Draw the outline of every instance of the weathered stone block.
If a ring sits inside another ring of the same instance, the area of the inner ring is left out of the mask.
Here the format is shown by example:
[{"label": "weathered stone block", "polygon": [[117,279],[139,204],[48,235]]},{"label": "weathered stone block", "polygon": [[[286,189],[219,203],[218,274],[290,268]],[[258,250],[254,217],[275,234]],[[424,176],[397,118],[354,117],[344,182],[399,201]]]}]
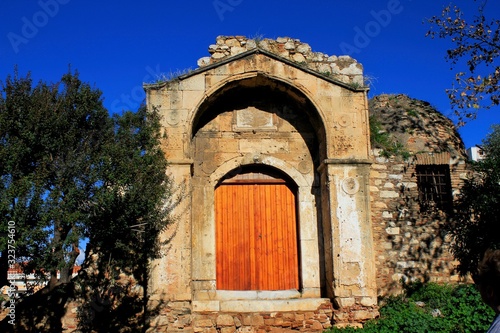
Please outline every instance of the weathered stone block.
[{"label": "weathered stone block", "polygon": [[396,235],[400,234],[400,228],[398,227],[392,227],[384,229],[386,230],[387,234],[392,235]]},{"label": "weathered stone block", "polygon": [[233,316],[225,314],[218,316],[216,321],[217,327],[230,326],[235,326],[235,322],[234,321]]},{"label": "weathered stone block", "polygon": [[252,315],[247,315],[243,316],[243,325],[248,326],[258,327],[259,326],[264,325],[264,320],[263,316],[259,315],[251,314]]},{"label": "weathered stone block", "polygon": [[194,319],[193,323],[195,327],[204,327],[202,328],[209,327],[213,327],[214,325],[214,324],[212,320],[213,319],[205,318]]},{"label": "weathered stone block", "polygon": [[387,211],[383,211],[382,213],[382,217],[384,218],[391,219],[393,218],[393,214]]},{"label": "weathered stone block", "polygon": [[369,307],[375,306],[377,305],[377,301],[376,297],[362,297],[360,301],[360,304],[364,306]]},{"label": "weathered stone block", "polygon": [[373,319],[375,316],[375,315],[374,311],[360,310],[355,310],[357,311],[353,311],[353,319],[357,321],[364,321],[369,319]]},{"label": "weathered stone block", "polygon": [[384,164],[378,164],[374,163],[376,164],[372,164],[371,168],[377,170],[387,170],[387,166]]},{"label": "weathered stone block", "polygon": [[383,198],[398,198],[400,196],[398,192],[392,191],[380,191],[380,197]]},{"label": "weathered stone block", "polygon": [[340,306],[343,307],[349,307],[355,305],[356,301],[355,302],[355,298],[337,298],[337,300]]},{"label": "weathered stone block", "polygon": [[236,332],[236,328],[234,327],[223,327],[220,329],[220,333],[234,333]]}]

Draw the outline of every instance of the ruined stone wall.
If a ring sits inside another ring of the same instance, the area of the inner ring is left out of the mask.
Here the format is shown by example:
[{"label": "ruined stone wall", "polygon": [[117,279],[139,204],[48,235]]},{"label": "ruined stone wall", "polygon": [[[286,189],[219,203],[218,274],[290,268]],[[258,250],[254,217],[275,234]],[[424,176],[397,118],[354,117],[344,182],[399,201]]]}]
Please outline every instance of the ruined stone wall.
[{"label": "ruined stone wall", "polygon": [[[446,235],[444,228],[447,218],[445,213],[424,215],[420,213],[418,186],[415,173],[416,159],[404,161],[393,158],[377,157],[371,172],[371,195],[372,205],[371,214],[375,240],[378,295],[385,295],[399,292],[402,286],[401,279],[408,281],[416,279],[444,283],[457,282],[460,278],[455,270],[457,264],[450,251],[450,239]],[[451,177],[453,186],[457,188],[465,169],[464,163],[452,167]]]},{"label": "ruined stone wall", "polygon": [[215,44],[210,45],[208,50],[211,56],[205,57],[198,60],[198,66],[202,67],[207,65],[212,64],[252,49],[259,48],[273,53],[285,59],[293,61],[306,68],[309,68],[322,74],[359,87],[364,86],[363,71],[363,66],[350,56],[344,55],[339,56],[331,55],[320,52],[313,52],[310,45],[299,40],[287,37],[278,37],[276,40],[272,39],[249,38],[242,36],[218,36]]},{"label": "ruined stone wall", "polygon": [[404,95],[381,95],[370,101],[370,114],[378,117],[384,131],[391,134],[391,138],[403,144],[411,156],[406,159],[400,156],[381,157],[381,148],[373,151],[374,160],[370,173],[371,215],[375,242],[378,294],[383,295],[399,292],[401,288],[401,279],[408,280],[415,279],[445,283],[456,282],[460,279],[455,269],[457,264],[450,251],[450,240],[444,229],[448,216],[444,213],[439,211],[424,213],[420,212],[419,193],[416,172],[416,165],[444,164],[449,165],[452,191],[454,198],[458,195],[466,173],[466,157],[462,142],[451,121],[432,108],[428,103],[410,98]]}]

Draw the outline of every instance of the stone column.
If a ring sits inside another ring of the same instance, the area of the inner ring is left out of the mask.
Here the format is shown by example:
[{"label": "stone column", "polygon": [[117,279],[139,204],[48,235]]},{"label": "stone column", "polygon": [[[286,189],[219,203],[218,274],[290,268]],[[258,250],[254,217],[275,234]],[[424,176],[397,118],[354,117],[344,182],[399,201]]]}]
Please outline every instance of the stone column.
[{"label": "stone column", "polygon": [[169,225],[161,237],[166,243],[162,249],[161,258],[153,262],[152,268],[150,290],[152,299],[176,301],[187,301],[192,299],[191,286],[191,197],[190,189],[192,160],[170,160],[167,170],[173,182],[173,196],[172,200],[180,200],[173,210],[173,223]]},{"label": "stone column", "polygon": [[[370,162],[366,160],[325,160],[325,168],[323,177],[327,182],[325,189],[328,194],[330,215],[325,217],[324,226],[329,228],[331,236],[331,246],[325,246],[325,251],[332,251],[324,254],[326,258],[331,258],[330,263],[334,268],[326,267],[326,273],[333,272],[333,276],[327,277],[327,282],[331,281],[332,285],[327,287],[333,291],[334,300],[341,309],[353,306],[374,307],[377,303],[376,278],[372,230],[370,219],[369,192],[369,172]],[[367,319],[375,316],[369,311],[364,311],[367,318],[356,318],[360,320]]]}]

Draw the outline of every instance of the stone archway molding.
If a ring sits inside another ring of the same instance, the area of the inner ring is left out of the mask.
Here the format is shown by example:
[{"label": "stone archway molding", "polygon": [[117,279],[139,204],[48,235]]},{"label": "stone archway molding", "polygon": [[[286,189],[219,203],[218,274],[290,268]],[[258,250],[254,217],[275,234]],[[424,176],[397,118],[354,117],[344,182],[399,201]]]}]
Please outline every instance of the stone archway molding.
[{"label": "stone archway molding", "polygon": [[253,71],[240,74],[235,74],[224,79],[207,89],[203,96],[193,109],[191,109],[189,113],[190,115],[188,119],[188,136],[192,142],[194,138],[193,127],[196,119],[199,115],[200,110],[204,104],[214,95],[221,90],[227,85],[233,82],[241,81],[246,79],[255,78],[262,76],[272,82],[279,82],[290,88],[294,88],[304,95],[311,104],[316,112],[321,122],[322,129],[317,129],[318,132],[322,131],[326,134],[326,120],[327,118],[324,111],[316,101],[316,99],[308,89],[299,82],[293,82],[287,78],[281,77],[262,71]]},{"label": "stone archway molding", "polygon": [[215,187],[221,179],[229,173],[234,172],[236,175],[238,169],[244,166],[251,165],[259,165],[259,164],[273,167],[283,172],[293,180],[299,188],[303,188],[312,186],[313,179],[308,179],[294,167],[290,164],[282,160],[275,157],[258,153],[253,154],[247,154],[243,156],[239,156],[228,160],[223,163],[209,176],[209,184]]}]

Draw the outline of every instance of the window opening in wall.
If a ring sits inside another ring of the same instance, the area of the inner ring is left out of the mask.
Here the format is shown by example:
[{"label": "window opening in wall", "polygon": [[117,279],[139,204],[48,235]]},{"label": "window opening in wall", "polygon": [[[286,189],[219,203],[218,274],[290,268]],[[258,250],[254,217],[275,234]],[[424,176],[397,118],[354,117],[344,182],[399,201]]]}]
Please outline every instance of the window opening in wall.
[{"label": "window opening in wall", "polygon": [[430,212],[436,209],[438,209],[449,214],[452,208],[452,192],[449,165],[417,165],[416,169],[419,194],[420,210],[422,212]]}]

